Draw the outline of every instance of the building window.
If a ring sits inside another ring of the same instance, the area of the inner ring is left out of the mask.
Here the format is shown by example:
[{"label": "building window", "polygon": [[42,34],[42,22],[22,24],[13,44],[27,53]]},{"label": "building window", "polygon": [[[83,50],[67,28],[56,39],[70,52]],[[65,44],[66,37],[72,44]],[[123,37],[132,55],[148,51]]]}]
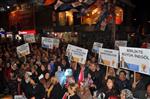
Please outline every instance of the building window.
[{"label": "building window", "polygon": [[120,24],[123,22],[123,9],[122,8],[117,6],[116,8],[115,6],[115,12],[116,16],[115,20],[116,22],[115,23],[119,25]]},{"label": "building window", "polygon": [[71,11],[67,11],[63,12],[59,12],[59,25],[64,26],[65,25],[69,25],[69,26],[73,25],[74,22],[73,17],[73,12]]}]

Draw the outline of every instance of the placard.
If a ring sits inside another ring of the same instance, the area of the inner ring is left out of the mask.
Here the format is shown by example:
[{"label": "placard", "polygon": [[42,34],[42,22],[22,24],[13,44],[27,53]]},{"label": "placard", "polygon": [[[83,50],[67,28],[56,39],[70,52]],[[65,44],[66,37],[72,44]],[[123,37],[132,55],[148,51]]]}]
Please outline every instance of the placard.
[{"label": "placard", "polygon": [[150,49],[139,48],[123,47],[119,47],[120,53],[120,62],[121,68],[128,69],[134,71],[134,72],[138,72],[150,75]]},{"label": "placard", "polygon": [[118,58],[119,52],[120,51],[108,49],[100,48],[99,51],[99,59],[98,60],[99,64],[105,65],[108,66],[115,68],[118,68],[119,56]]},{"label": "placard", "polygon": [[58,39],[53,38],[53,46],[56,48],[60,47],[59,46],[60,40]]},{"label": "placard", "polygon": [[72,45],[68,44],[66,52],[66,56],[68,56],[69,60],[77,62],[83,64],[85,64],[87,56],[88,50],[83,48]]},{"label": "placard", "polygon": [[35,35],[31,35],[33,34],[29,35],[23,35],[24,39],[25,42],[30,43],[34,43],[35,41]]},{"label": "placard", "polygon": [[45,48],[53,49],[53,38],[43,37],[42,38],[42,47]]},{"label": "placard", "polygon": [[126,47],[127,47],[127,41],[125,40],[117,40],[116,39],[114,48],[117,50],[119,50],[119,46]]},{"label": "placard", "polygon": [[92,52],[97,53],[99,53],[99,48],[102,48],[103,44],[103,43],[94,42],[93,45]]},{"label": "placard", "polygon": [[26,44],[24,44],[20,46],[17,47],[17,53],[19,57],[22,57],[27,55],[30,54],[30,50],[29,45],[27,42]]}]

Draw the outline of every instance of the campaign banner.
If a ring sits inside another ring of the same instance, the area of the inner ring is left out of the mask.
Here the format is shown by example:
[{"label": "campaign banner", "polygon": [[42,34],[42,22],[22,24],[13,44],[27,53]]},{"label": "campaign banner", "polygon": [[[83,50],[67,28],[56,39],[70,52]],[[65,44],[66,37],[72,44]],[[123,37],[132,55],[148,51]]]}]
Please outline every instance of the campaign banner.
[{"label": "campaign banner", "polygon": [[150,49],[139,48],[123,47],[119,47],[120,53],[120,67],[126,69],[128,69],[135,72],[138,72],[150,75]]},{"label": "campaign banner", "polygon": [[105,65],[108,66],[115,68],[118,68],[119,56],[119,51],[118,50],[114,50],[101,48],[99,50],[99,59],[98,60],[99,64]]},{"label": "campaign banner", "polygon": [[27,42],[26,44],[24,44],[20,46],[17,47],[17,53],[19,57],[22,57],[27,55],[30,54],[30,50],[29,45]]},{"label": "campaign banner", "polygon": [[78,47],[73,45],[68,44],[66,52],[66,57],[67,55],[70,61],[74,61],[82,64],[85,64],[87,56],[88,50],[83,48]]},{"label": "campaign banner", "polygon": [[53,38],[43,37],[42,38],[42,47],[45,48],[53,49]]},{"label": "campaign banner", "polygon": [[103,43],[94,42],[93,45],[92,52],[97,53],[99,53],[99,48],[102,48],[103,44]]},{"label": "campaign banner", "polygon": [[119,50],[119,46],[126,47],[127,47],[127,41],[125,40],[116,40],[115,42],[115,46],[114,46],[116,50]]},{"label": "campaign banner", "polygon": [[60,47],[59,46],[60,40],[58,39],[53,38],[53,46],[56,48]]},{"label": "campaign banner", "polygon": [[24,41],[28,43],[35,43],[36,42],[35,39],[35,35],[23,35]]}]

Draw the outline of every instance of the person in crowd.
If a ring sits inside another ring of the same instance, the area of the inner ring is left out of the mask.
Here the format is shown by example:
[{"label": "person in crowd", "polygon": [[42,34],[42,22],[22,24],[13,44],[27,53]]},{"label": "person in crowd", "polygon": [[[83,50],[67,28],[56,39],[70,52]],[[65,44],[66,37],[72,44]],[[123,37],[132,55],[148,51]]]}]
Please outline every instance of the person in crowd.
[{"label": "person in crowd", "polygon": [[150,83],[148,83],[146,87],[146,90],[142,90],[138,91],[135,97],[139,99],[150,99]]},{"label": "person in crowd", "polygon": [[54,59],[51,59],[49,65],[48,65],[50,69],[50,75],[53,76],[55,75],[55,70],[56,68]]},{"label": "person in crowd", "polygon": [[106,96],[105,95],[106,98],[105,99],[109,98],[111,96],[118,96],[118,91],[116,90],[115,81],[114,77],[108,77],[107,81],[106,82],[105,89],[104,87],[104,92]]},{"label": "person in crowd", "polygon": [[46,92],[45,96],[46,98],[47,93],[51,83],[50,82],[50,76],[49,72],[46,72],[43,79],[42,78],[41,82],[43,85],[45,89],[45,94]]},{"label": "person in crowd", "polygon": [[73,76],[76,82],[78,82],[78,79],[81,68],[79,64],[77,62],[73,61],[72,61],[70,66],[73,72]]},{"label": "person in crowd", "polygon": [[[117,90],[116,91],[115,83],[115,79],[112,77],[108,77],[108,80],[107,78],[106,83],[104,87],[97,91],[97,92],[94,97],[95,97],[102,99],[100,98],[104,99],[109,99],[109,97],[113,97],[111,96],[117,97],[119,94]],[[104,98],[102,98],[102,97],[103,97]]]},{"label": "person in crowd", "polygon": [[86,79],[88,76],[89,72],[90,60],[87,60],[85,65],[84,76]]},{"label": "person in crowd", "polygon": [[119,74],[119,76],[116,80],[116,87],[118,91],[120,91],[124,89],[131,89],[131,83],[126,77],[126,72],[124,71],[120,71]]},{"label": "person in crowd", "polygon": [[70,83],[67,89],[68,89],[68,90],[63,97],[63,99],[82,99],[77,95],[77,91],[78,85],[75,83]]},{"label": "person in crowd", "polygon": [[61,86],[64,86],[65,82],[64,80],[66,80],[64,78],[65,74],[64,76],[64,71],[62,71],[61,66],[58,66],[57,69],[56,73],[55,71],[55,76],[58,80]]},{"label": "person in crowd", "polygon": [[97,71],[96,69],[96,65],[92,63],[92,65],[91,63],[89,69],[91,70],[89,72],[94,83],[93,84],[90,88],[90,90],[93,96],[93,92],[96,90],[101,88],[102,86],[102,82],[103,76],[101,75],[103,75],[101,71]]},{"label": "person in crowd", "polygon": [[30,82],[29,80],[31,87],[31,98],[40,99],[44,99],[45,97],[45,90],[44,86],[40,83],[39,79],[36,78],[32,76],[30,78]]},{"label": "person in crowd", "polygon": [[60,84],[59,83],[59,82],[56,77],[52,77],[51,79],[51,83],[47,93],[47,99],[62,99],[62,94],[63,96],[62,89],[62,88]]},{"label": "person in crowd", "polygon": [[32,87],[30,83],[30,76],[33,74],[30,72],[26,72],[23,79],[21,81],[21,89],[22,93],[26,98],[30,99],[32,96],[32,90],[31,92],[32,88]]},{"label": "person in crowd", "polygon": [[134,98],[132,92],[128,89],[123,89],[120,94],[120,99],[135,99],[137,98]]},{"label": "person in crowd", "polygon": [[108,67],[108,71],[105,76],[105,80],[107,80],[108,77],[112,77],[116,78],[116,73],[114,68],[110,67]]},{"label": "person in crowd", "polygon": [[61,66],[62,70],[66,70],[66,69],[70,68],[69,63],[67,63],[67,62],[64,58],[64,56],[61,60]]},{"label": "person in crowd", "polygon": [[133,82],[132,86],[132,90],[134,94],[135,97],[138,95],[139,91],[143,90],[142,91],[144,90],[146,86],[146,82],[143,81],[145,81],[143,77],[142,78],[142,74],[138,73],[135,74],[135,80],[137,81]]},{"label": "person in crowd", "polygon": [[84,81],[80,86],[78,93],[79,97],[82,99],[92,99],[92,97],[91,93],[89,89],[89,87]]},{"label": "person in crowd", "polygon": [[18,68],[16,63],[12,63],[11,67],[10,78],[9,83],[8,81],[8,86],[10,90],[10,93],[13,94],[17,94],[17,80]]}]

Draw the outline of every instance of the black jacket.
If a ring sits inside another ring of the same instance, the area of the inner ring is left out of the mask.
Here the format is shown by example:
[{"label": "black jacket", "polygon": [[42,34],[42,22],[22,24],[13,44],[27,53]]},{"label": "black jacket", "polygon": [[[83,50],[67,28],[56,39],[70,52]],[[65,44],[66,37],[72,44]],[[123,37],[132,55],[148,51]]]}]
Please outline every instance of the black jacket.
[{"label": "black jacket", "polygon": [[68,97],[66,98],[69,99],[80,99],[80,97],[79,96],[75,94],[75,95]]},{"label": "black jacket", "polygon": [[47,99],[62,99],[63,95],[63,93],[61,85],[59,83],[55,85],[52,90],[49,98]]}]

